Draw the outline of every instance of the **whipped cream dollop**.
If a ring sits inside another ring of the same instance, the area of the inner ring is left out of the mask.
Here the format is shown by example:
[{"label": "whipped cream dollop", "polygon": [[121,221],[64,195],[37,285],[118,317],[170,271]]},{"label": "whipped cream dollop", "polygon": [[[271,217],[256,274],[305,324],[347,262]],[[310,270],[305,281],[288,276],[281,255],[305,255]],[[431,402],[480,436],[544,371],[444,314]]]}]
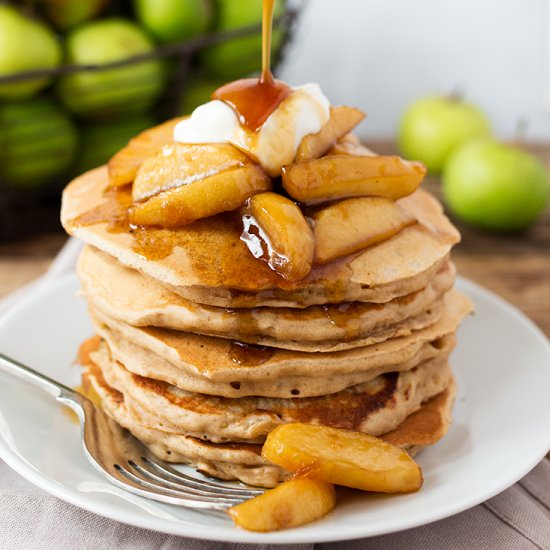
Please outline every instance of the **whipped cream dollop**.
[{"label": "whipped cream dollop", "polygon": [[270,176],[277,176],[281,174],[282,167],[293,162],[300,143],[305,136],[319,132],[330,116],[330,103],[317,84],[309,83],[292,89],[291,94],[282,101],[257,132],[253,132],[240,124],[237,114],[228,104],[219,100],[213,100],[196,108],[189,118],[178,123],[174,130],[174,141],[184,143],[230,143],[247,153],[257,161]]}]

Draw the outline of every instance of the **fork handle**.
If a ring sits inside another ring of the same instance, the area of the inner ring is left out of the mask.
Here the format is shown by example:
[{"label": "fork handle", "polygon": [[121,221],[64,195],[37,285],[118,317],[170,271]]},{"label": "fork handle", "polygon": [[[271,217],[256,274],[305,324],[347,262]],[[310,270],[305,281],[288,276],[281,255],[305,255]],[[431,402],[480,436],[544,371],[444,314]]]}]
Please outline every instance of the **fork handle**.
[{"label": "fork handle", "polygon": [[12,358],[0,353],[0,369],[14,375],[19,378],[29,382],[45,391],[57,399],[66,400],[78,400],[78,394],[72,389],[67,386],[52,379],[45,375],[40,373]]}]

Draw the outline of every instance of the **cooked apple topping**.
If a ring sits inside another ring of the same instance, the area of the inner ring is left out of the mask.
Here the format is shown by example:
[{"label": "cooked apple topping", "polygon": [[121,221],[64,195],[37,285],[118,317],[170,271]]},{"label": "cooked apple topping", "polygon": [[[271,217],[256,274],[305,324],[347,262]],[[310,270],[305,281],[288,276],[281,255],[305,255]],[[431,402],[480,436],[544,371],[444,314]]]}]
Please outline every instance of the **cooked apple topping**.
[{"label": "cooked apple topping", "polygon": [[[171,120],[138,135],[108,162],[110,188],[132,183],[131,196],[133,203],[125,220],[136,226],[179,227],[222,212],[241,210],[243,228],[241,239],[252,254],[289,282],[306,278],[315,264],[321,265],[389,239],[415,220],[396,201],[413,193],[423,180],[427,170],[421,163],[404,160],[397,156],[380,156],[363,146],[351,131],[365,116],[359,109],[344,106],[332,107],[317,85],[308,84],[294,89],[257,131],[241,128],[238,117],[224,101],[212,101],[198,108],[188,125],[182,118]],[[238,137],[244,132],[262,154],[258,156],[241,145]],[[286,195],[270,192],[279,175]],[[279,170],[270,170],[266,159],[287,161],[277,164]]]},{"label": "cooked apple topping", "polygon": [[299,526],[320,519],[333,509],[336,501],[334,488],[331,484],[307,478],[297,478],[285,482],[261,495],[229,509],[228,513],[235,523],[242,528],[253,531],[266,532]]},{"label": "cooked apple topping", "polygon": [[357,196],[378,196],[395,200],[414,192],[422,181],[426,173],[425,167],[419,162],[406,161],[396,156],[366,156],[344,155],[329,155],[320,158],[291,165],[284,168],[282,176],[283,186],[290,196],[303,203],[315,203]]},{"label": "cooked apple topping", "polygon": [[328,121],[321,129],[318,133],[304,137],[299,146],[296,155],[296,162],[317,158],[325,153],[341,138],[353,129],[357,124],[363,120],[365,115],[359,110],[351,107],[344,106],[330,107],[330,117]]},{"label": "cooked apple topping", "polygon": [[132,139],[130,141],[127,146],[122,149],[111,158],[108,164],[109,180],[110,187],[119,187],[131,183],[135,178],[137,172],[142,163],[149,157],[157,152],[165,145],[174,142],[173,135],[174,129],[178,123],[188,117],[182,117],[169,120],[148,130],[142,132]]},{"label": "cooked apple topping", "polygon": [[220,172],[200,180],[163,191],[151,197],[144,202],[135,204],[131,209],[129,214],[130,222],[135,225],[171,227],[176,227],[188,224],[198,219],[211,216],[218,213],[238,209],[249,196],[271,189],[271,181],[259,166],[254,164],[242,166]]},{"label": "cooked apple topping", "polygon": [[423,481],[421,469],[405,451],[378,438],[363,433],[324,426],[298,423],[280,425],[270,432],[262,449],[262,457],[292,472],[301,472],[311,478],[339,485],[369,491],[388,493],[405,493],[419,490]]},{"label": "cooked apple topping", "polygon": [[415,222],[414,218],[392,200],[378,197],[361,197],[347,199],[323,208],[312,215],[314,222],[315,248],[315,263],[322,264],[329,262],[339,257],[354,253],[368,246],[374,245],[387,239],[398,233],[402,228]]},{"label": "cooked apple topping", "polygon": [[366,156],[377,156],[373,151],[361,144],[360,140],[353,133],[348,133],[337,141],[327,152],[328,155],[336,155],[341,154],[345,155]]},{"label": "cooked apple topping", "polygon": [[135,202],[139,202],[172,188],[190,184],[221,172],[251,164],[251,159],[230,144],[186,144],[174,143],[165,146],[156,154],[145,160],[139,169],[132,188],[132,197]]},{"label": "cooked apple topping", "polygon": [[243,232],[241,237],[254,257],[266,262],[272,269],[288,280],[293,281],[303,279],[310,271],[312,266],[314,254],[314,238],[313,233],[301,210],[295,203],[283,196],[272,192],[256,194],[248,200],[243,209]]}]

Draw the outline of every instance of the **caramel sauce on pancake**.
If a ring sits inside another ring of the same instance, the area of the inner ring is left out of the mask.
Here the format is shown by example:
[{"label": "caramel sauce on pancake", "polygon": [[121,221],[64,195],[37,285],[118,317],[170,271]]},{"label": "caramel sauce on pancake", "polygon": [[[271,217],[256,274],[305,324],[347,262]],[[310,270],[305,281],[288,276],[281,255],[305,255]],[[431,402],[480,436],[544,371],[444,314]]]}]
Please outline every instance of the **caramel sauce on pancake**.
[{"label": "caramel sauce on pancake", "polygon": [[268,347],[249,344],[241,342],[235,341],[230,344],[229,356],[234,363],[245,366],[254,366],[262,364],[269,360],[274,355],[274,350]]},{"label": "caramel sauce on pancake", "polygon": [[270,66],[272,23],[274,0],[263,0],[262,32],[262,71],[259,78],[251,78],[238,80],[227,84],[217,89],[212,95],[212,99],[221,100],[230,106],[238,116],[240,124],[252,132],[257,132],[284,99],[290,95],[291,89],[287,84],[273,78]]},{"label": "caramel sauce on pancake", "polygon": [[270,115],[291,92],[290,87],[283,82],[275,79],[270,74],[267,80],[253,78],[243,79],[227,84],[218,89],[212,94],[212,98],[223,101],[229,105],[236,113],[242,126],[253,132],[258,132]]},{"label": "caramel sauce on pancake", "polygon": [[[353,340],[359,337],[361,333],[361,320],[355,312],[360,309],[364,309],[364,304],[359,304],[351,302],[343,302],[345,303],[326,305],[320,306],[331,323],[344,331],[344,340]],[[369,310],[382,309],[383,304],[369,304]]]},{"label": "caramel sauce on pancake", "polygon": [[108,188],[103,193],[105,200],[97,206],[83,213],[71,221],[78,226],[85,226],[103,223],[107,223],[107,230],[112,233],[119,233],[126,232],[130,230],[129,216],[128,211],[132,204],[132,197],[131,184],[112,189]]},{"label": "caramel sauce on pancake", "polygon": [[[127,233],[132,239],[132,250],[148,260],[159,260],[170,256],[178,245],[185,248],[192,263],[193,270],[198,273],[204,286],[237,289],[244,291],[255,290],[259,287],[288,290],[307,287],[313,284],[323,285],[332,301],[341,301],[339,297],[345,296],[349,270],[349,264],[355,256],[344,257],[329,264],[315,266],[306,278],[296,282],[287,281],[262,262],[253,257],[246,246],[240,239],[242,228],[242,221],[232,211],[201,219],[183,227],[170,229],[132,225],[129,221],[129,209],[132,205],[131,186],[126,186],[121,188],[104,190],[101,203],[70,221],[76,226],[86,226],[106,223],[106,231],[113,233]],[[276,290],[266,290],[261,294],[264,298],[275,294]]]}]

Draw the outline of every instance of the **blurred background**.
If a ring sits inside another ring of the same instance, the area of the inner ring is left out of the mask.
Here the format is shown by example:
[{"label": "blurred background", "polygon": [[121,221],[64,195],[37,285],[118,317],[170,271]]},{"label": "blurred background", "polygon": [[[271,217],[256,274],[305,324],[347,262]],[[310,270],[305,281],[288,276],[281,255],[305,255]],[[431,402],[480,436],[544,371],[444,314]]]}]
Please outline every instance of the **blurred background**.
[{"label": "blurred background", "polygon": [[[333,104],[356,105],[368,114],[356,133],[377,151],[395,153],[425,162],[434,177],[444,172],[445,198],[451,212],[468,224],[497,232],[518,232],[538,221],[548,198],[547,170],[542,167],[550,140],[550,3],[546,0],[464,0],[446,3],[434,0],[277,0],[273,55],[276,75],[293,84],[317,81]],[[0,242],[12,241],[38,233],[60,230],[58,219],[60,190],[71,178],[106,161],[140,131],[173,116],[189,113],[224,82],[253,74],[259,69],[261,46],[260,28],[262,0],[0,0]],[[461,146],[481,138],[494,140],[450,163],[451,154]],[[473,190],[468,165],[493,173]],[[439,179],[430,182],[436,193],[441,195]],[[516,156],[526,149],[538,157]],[[512,151],[503,149],[502,142],[515,144]],[[502,214],[511,205],[518,215]],[[488,213],[487,201],[495,208]]]},{"label": "blurred background", "polygon": [[433,94],[446,94],[458,90],[481,107],[490,119],[497,135],[505,140],[513,138],[520,118],[528,123],[526,135],[527,140],[550,140],[550,3],[546,0],[466,0],[454,1],[420,0],[312,0],[306,5],[295,34],[291,55],[286,57],[280,72],[282,76],[292,82],[307,80],[319,82],[331,101],[357,106],[369,114],[361,129],[362,137],[395,138],[399,118],[414,99]]}]

